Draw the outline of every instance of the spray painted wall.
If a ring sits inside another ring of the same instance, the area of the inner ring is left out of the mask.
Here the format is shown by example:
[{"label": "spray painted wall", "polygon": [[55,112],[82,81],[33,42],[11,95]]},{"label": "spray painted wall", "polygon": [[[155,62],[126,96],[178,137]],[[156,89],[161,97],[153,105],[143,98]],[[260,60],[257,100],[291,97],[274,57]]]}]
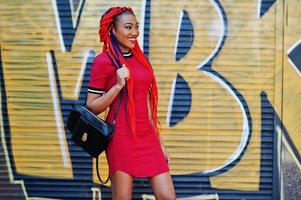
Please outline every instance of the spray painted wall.
[{"label": "spray painted wall", "polygon": [[[301,15],[301,2],[297,0],[272,0],[251,1],[213,0],[195,1],[165,0],[127,1],[43,0],[29,1],[2,0],[0,9],[1,23],[1,92],[0,195],[1,199],[111,199],[110,185],[103,186],[99,185],[94,167],[94,161],[70,140],[70,135],[65,126],[66,118],[74,101],[83,103],[86,95],[91,63],[101,49],[97,32],[100,17],[105,10],[111,6],[132,6],[140,23],[140,43],[152,64],[157,78],[159,89],[159,115],[162,125],[161,134],[172,159],[171,169],[178,199],[281,199],[297,199],[301,197],[300,151],[301,147],[300,132],[301,106],[301,31],[298,21]],[[133,199],[153,199],[150,186],[146,179],[135,179]],[[102,177],[106,176],[108,171],[105,157],[102,154],[101,165]]]}]

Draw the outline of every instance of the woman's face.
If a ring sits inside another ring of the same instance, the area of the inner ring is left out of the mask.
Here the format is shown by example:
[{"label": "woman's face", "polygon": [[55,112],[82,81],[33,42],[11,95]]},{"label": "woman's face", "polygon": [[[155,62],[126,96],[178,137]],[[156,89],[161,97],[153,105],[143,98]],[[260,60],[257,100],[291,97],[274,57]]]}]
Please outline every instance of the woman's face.
[{"label": "woman's face", "polygon": [[130,49],[135,47],[135,43],[137,38],[139,35],[139,26],[137,20],[135,16],[131,14],[124,14],[122,15],[117,17],[116,21],[113,26],[113,32],[115,36],[119,43],[122,52],[126,53],[130,51]]}]

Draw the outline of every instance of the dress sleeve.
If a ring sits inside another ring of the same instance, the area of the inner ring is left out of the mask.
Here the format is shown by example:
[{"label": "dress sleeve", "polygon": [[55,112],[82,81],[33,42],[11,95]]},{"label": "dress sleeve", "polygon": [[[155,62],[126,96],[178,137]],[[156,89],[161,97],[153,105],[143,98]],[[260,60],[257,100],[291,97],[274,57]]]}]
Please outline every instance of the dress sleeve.
[{"label": "dress sleeve", "polygon": [[112,65],[104,56],[100,55],[95,58],[92,64],[92,67],[90,75],[90,79],[88,88],[88,92],[96,94],[102,94],[106,92],[107,88],[108,81],[114,71],[112,68]]}]

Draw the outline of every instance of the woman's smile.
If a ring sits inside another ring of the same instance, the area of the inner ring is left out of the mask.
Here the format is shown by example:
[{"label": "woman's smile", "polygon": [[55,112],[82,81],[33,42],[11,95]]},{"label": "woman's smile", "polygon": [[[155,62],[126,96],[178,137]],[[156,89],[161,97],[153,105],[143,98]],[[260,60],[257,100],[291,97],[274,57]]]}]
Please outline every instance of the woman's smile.
[{"label": "woman's smile", "polygon": [[122,52],[129,52],[130,49],[134,48],[137,41],[137,37],[139,36],[139,26],[136,17],[132,15],[122,15],[124,16],[120,16],[120,18],[113,26],[113,32],[115,36],[119,43],[120,49],[121,47]]}]

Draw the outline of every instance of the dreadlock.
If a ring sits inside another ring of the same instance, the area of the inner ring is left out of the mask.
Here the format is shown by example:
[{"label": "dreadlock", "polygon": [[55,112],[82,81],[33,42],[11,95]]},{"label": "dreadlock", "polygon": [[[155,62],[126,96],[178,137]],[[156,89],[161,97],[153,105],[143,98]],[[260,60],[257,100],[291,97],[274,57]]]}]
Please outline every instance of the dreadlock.
[{"label": "dreadlock", "polygon": [[[116,67],[120,67],[124,64],[128,68],[132,77],[132,66],[128,65],[122,54],[119,43],[114,35],[112,31],[112,24],[123,14],[131,14],[135,16],[133,10],[129,7],[110,7],[103,15],[100,21],[100,26],[99,31],[100,41],[104,43],[102,51],[103,52],[107,53],[113,63]],[[154,78],[154,80],[149,89],[150,98],[151,116],[153,120],[156,133],[159,134],[159,120],[157,115],[158,99],[158,92],[157,85],[153,71],[151,65],[146,57],[140,48],[137,40],[135,43],[135,47],[130,50],[137,60],[151,73]],[[127,82],[127,95],[128,99],[127,104],[127,112],[129,116],[129,121],[132,133],[135,135],[136,126],[135,125],[135,107],[133,97],[133,78],[130,78]]]}]

